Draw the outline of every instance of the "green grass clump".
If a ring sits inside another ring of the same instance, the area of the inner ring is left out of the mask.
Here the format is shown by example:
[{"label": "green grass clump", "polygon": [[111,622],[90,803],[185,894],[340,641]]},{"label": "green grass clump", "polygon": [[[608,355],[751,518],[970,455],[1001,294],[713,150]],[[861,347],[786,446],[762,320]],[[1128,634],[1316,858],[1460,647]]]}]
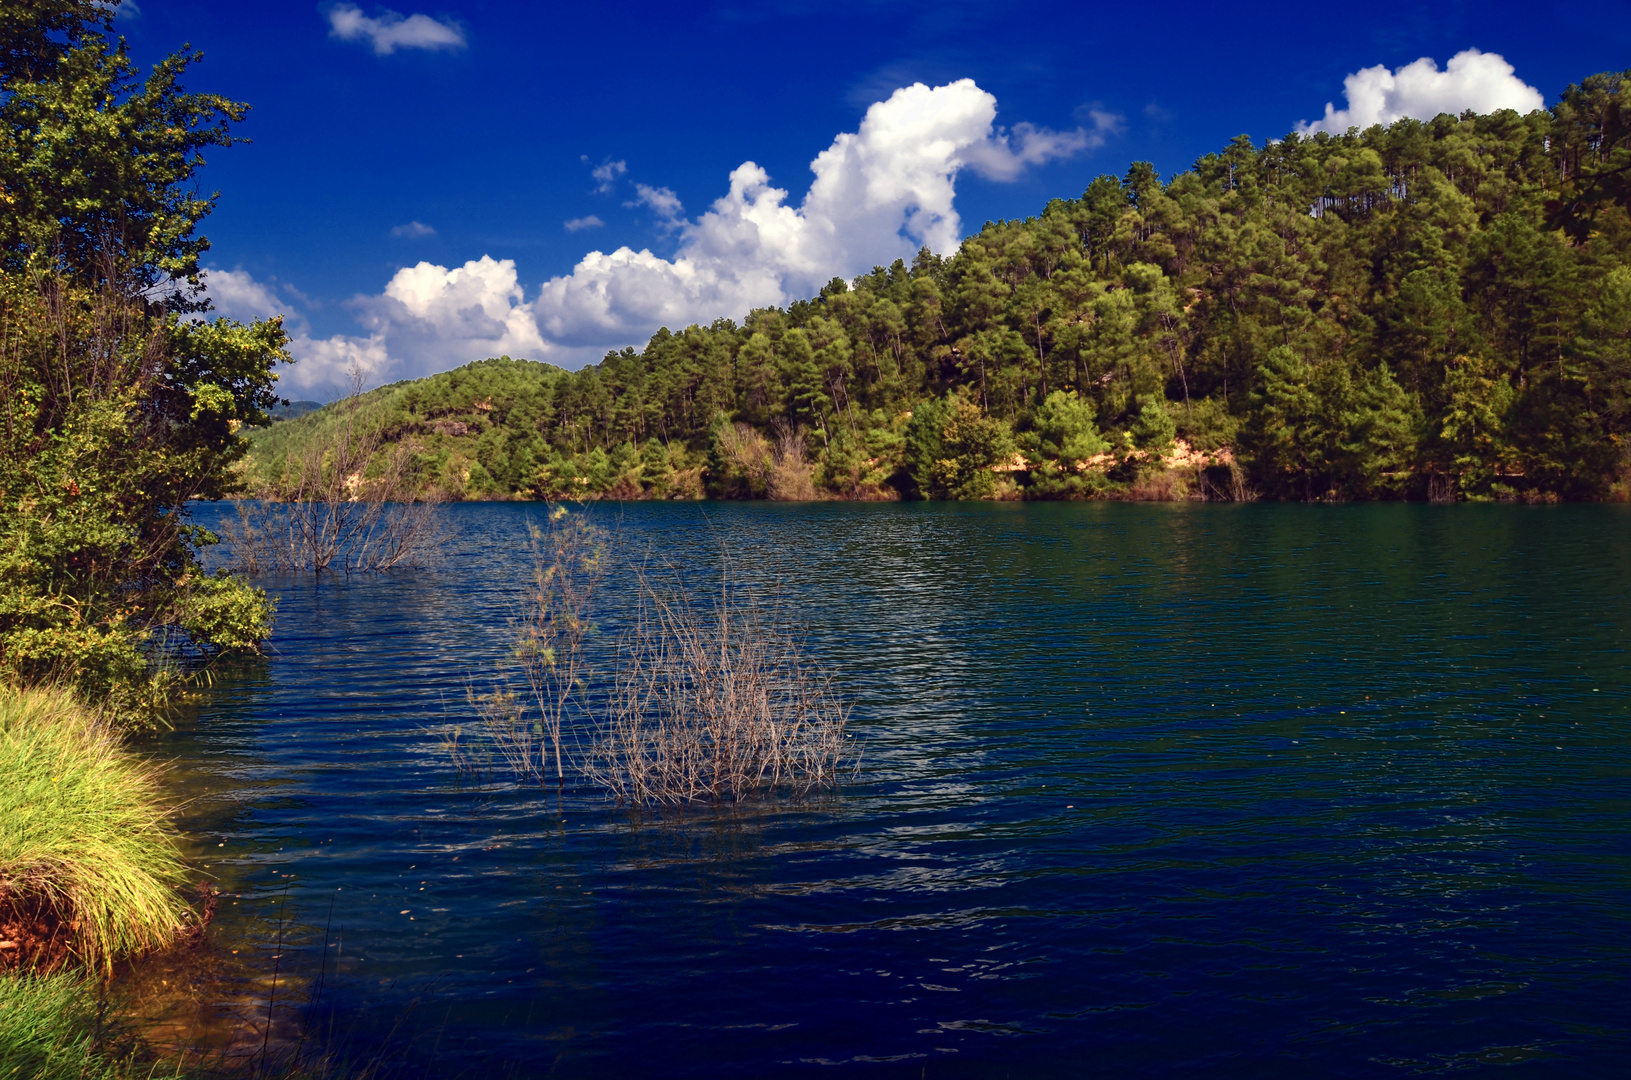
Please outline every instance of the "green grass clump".
[{"label": "green grass clump", "polygon": [[173,940],[189,911],[177,890],[186,873],[162,808],[153,771],[120,745],[112,733],[64,691],[0,689],[0,907],[42,899],[71,930],[70,948],[84,964],[110,973],[115,959],[159,947]]},{"label": "green grass clump", "polygon": [[0,977],[0,1077],[4,1080],[95,1080],[122,1075],[124,1071],[105,1055],[97,1037],[98,1028],[94,994],[79,975],[60,973],[53,975],[14,974]]}]

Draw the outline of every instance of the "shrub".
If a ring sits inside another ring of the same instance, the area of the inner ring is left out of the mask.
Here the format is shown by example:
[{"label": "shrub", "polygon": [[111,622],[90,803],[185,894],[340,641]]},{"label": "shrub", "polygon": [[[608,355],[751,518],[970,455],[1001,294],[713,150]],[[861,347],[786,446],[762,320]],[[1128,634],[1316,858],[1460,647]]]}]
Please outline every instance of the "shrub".
[{"label": "shrub", "polygon": [[661,589],[642,574],[637,619],[620,643],[606,711],[583,769],[587,777],[627,805],[650,807],[705,802],[734,802],[781,789],[800,796],[837,782],[846,751],[848,708],[825,671],[805,655],[800,638],[779,605],[736,593],[727,572],[717,600],[705,605],[694,602],[682,588]]}]

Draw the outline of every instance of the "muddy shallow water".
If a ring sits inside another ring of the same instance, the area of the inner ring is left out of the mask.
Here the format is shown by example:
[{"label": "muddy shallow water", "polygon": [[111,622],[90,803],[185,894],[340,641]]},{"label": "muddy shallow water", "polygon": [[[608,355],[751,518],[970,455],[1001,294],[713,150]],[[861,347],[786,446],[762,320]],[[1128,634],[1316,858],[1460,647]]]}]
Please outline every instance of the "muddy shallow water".
[{"label": "muddy shallow water", "polygon": [[[522,529],[536,506],[456,505],[464,538],[443,568],[348,580],[266,579],[281,601],[272,657],[218,678],[199,711],[153,747],[171,766],[196,864],[224,890],[211,947],[261,978],[282,910],[284,971],[325,985],[316,1006],[290,1014],[333,1050],[413,1075],[757,1075],[838,1071],[895,1076],[1079,1075],[1386,1076],[1517,1068],[1524,1076],[1610,1076],[1631,1049],[1631,801],[1626,628],[1631,609],[1631,516],[1623,507],[1152,505],[633,505],[590,509],[629,545],[704,571],[725,544],[745,578],[778,576],[852,700],[862,765],[840,793],[812,804],[642,823],[588,790],[472,784],[451,766],[440,732],[471,717],[465,694],[505,653],[507,616],[529,574]],[[605,642],[626,617],[629,592],[613,586],[599,620]]]}]

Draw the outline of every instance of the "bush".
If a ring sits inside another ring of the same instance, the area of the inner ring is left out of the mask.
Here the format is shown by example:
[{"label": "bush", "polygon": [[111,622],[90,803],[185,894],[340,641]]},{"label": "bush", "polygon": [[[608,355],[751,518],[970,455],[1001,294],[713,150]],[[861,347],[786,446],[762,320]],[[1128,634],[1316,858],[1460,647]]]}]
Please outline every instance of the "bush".
[{"label": "bush", "polygon": [[779,605],[736,592],[727,572],[716,601],[697,604],[681,587],[660,588],[642,574],[637,620],[620,642],[607,709],[583,767],[586,776],[622,804],[643,807],[732,802],[781,790],[799,797],[837,782],[846,753],[848,708],[826,672],[805,654],[800,637]]}]

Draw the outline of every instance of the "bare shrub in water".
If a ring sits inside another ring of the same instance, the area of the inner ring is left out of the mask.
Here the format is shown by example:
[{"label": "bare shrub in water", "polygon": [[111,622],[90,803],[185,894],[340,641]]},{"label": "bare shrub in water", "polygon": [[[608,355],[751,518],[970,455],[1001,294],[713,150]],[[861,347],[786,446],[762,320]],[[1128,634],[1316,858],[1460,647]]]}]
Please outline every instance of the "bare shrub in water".
[{"label": "bare shrub in water", "polygon": [[625,804],[648,807],[699,802],[729,802],[777,789],[801,795],[836,782],[844,758],[848,712],[829,675],[804,654],[803,643],[778,604],[738,595],[727,569],[717,601],[699,605],[679,587],[664,591],[641,574],[637,620],[618,645],[615,676],[604,715],[583,768],[586,776]]},{"label": "bare shrub in water", "polygon": [[423,483],[414,466],[412,444],[401,442],[387,446],[379,425],[366,415],[355,384],[352,395],[338,405],[335,423],[327,438],[315,438],[290,454],[280,477],[259,493],[262,501],[238,505],[238,519],[222,528],[236,569],[244,573],[306,571],[379,572],[397,567],[422,566],[438,558],[451,534],[441,495]]},{"label": "bare shrub in water", "polygon": [[[470,696],[480,719],[480,737],[518,778],[543,781],[552,763],[557,781],[565,781],[566,763],[562,747],[564,726],[569,715],[583,707],[581,694],[587,668],[586,650],[593,600],[605,573],[607,536],[584,516],[555,506],[543,526],[528,526],[533,568],[533,585],[514,624],[515,642],[512,658],[527,689],[524,696],[505,688]],[[461,733],[456,729],[450,744],[456,761],[477,762],[470,751],[457,748]]]}]

